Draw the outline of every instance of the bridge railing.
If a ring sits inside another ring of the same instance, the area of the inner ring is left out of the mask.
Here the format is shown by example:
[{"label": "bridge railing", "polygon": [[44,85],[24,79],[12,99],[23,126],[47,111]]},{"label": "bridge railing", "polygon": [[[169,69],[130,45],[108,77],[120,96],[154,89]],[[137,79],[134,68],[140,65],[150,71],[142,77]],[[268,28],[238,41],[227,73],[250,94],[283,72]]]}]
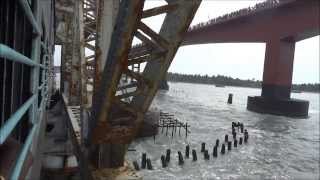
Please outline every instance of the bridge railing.
[{"label": "bridge railing", "polygon": [[[48,83],[50,80],[49,74],[50,68],[50,61],[52,56],[49,51],[49,46],[47,42],[47,37],[42,33],[42,29],[39,25],[42,20],[39,15],[40,7],[39,0],[28,1],[22,0],[15,1],[5,0],[0,2],[0,10],[5,13],[0,14],[0,18],[9,18],[5,23],[0,23],[0,28],[2,32],[0,32],[0,89],[0,146],[6,143],[10,137],[22,144],[13,167],[6,167],[9,171],[6,175],[8,179],[19,179],[32,145],[33,145],[35,138],[39,133],[48,97]],[[11,13],[16,15],[10,17]],[[1,17],[2,14],[7,17]]]}]

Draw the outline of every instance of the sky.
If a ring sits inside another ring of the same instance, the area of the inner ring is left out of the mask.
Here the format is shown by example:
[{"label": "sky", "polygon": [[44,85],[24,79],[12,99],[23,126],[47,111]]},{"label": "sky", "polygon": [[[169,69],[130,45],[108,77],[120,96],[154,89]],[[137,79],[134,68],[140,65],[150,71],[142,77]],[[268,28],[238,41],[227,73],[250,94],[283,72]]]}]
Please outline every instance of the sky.
[{"label": "sky", "polygon": [[[192,45],[180,47],[169,69],[169,72],[184,73],[184,74],[221,75],[230,76],[234,78],[262,80],[264,59],[265,55],[265,43],[220,43],[218,44]],[[297,84],[306,83],[319,83],[319,46],[320,38],[318,36],[295,43],[296,46],[294,62],[293,83]],[[191,24],[191,26],[200,22],[205,22],[213,18],[244,8],[255,5],[256,3],[263,2],[263,0],[203,0]],[[158,15],[158,16],[145,19],[143,21],[155,31],[159,31],[165,15]],[[144,9],[155,7],[166,4],[164,0],[146,0]],[[134,43],[139,42],[135,38]]]}]

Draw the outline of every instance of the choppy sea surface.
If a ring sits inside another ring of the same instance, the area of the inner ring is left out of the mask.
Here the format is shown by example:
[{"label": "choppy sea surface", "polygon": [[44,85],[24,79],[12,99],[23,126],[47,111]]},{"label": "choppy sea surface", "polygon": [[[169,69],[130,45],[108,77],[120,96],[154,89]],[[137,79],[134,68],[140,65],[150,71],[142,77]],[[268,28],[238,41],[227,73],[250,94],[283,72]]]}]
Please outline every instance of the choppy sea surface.
[{"label": "choppy sea surface", "polygon": [[[160,91],[151,106],[173,114],[181,121],[186,122],[190,125],[191,132],[186,139],[184,133],[180,138],[177,133],[173,138],[164,134],[159,133],[156,137],[155,142],[153,138],[145,138],[134,141],[130,146],[134,151],[129,151],[126,156],[130,161],[137,160],[140,165],[141,153],[145,152],[152,162],[154,170],[141,170],[138,172],[145,180],[160,179],[194,180],[203,179],[319,179],[319,94],[313,93],[292,93],[292,97],[310,101],[309,112],[309,117],[305,119],[298,119],[281,116],[255,113],[246,110],[247,96],[260,95],[261,89],[230,87],[216,87],[213,85],[209,85],[182,83],[169,83],[170,87],[170,91],[164,92]],[[218,158],[213,158],[212,153],[213,147],[217,138],[223,141],[225,134],[229,134],[229,140],[231,137],[231,121],[242,122],[249,133],[249,143],[233,148],[229,153],[227,150],[225,155],[218,154]],[[198,158],[198,161],[194,162],[190,159],[186,159],[183,166],[178,166],[178,156],[177,151],[184,153],[186,144],[190,144],[190,149],[196,149]],[[171,160],[167,168],[162,168],[160,158],[169,147],[171,150]],[[210,155],[210,160],[204,160],[203,155],[200,151],[202,141],[205,142]],[[233,105],[226,104],[229,92],[233,94]]]}]

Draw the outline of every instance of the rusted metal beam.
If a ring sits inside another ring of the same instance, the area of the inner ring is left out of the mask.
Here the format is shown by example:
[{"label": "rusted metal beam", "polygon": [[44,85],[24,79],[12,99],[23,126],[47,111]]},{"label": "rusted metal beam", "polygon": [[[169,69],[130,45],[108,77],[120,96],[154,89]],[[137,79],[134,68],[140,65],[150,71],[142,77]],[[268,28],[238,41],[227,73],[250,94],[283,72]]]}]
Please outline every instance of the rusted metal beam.
[{"label": "rusted metal beam", "polygon": [[[86,47],[84,30],[86,26],[84,24],[84,6],[83,1],[79,1],[78,9],[79,15],[78,21],[79,33],[79,46],[80,44],[79,53],[81,67],[80,71],[81,75],[81,96],[80,103],[81,114],[87,109],[89,105],[88,106],[89,99],[87,90],[88,76],[87,71],[87,67],[85,55],[85,47]],[[83,118],[82,116],[81,121]]]},{"label": "rusted metal beam", "polygon": [[[202,0],[187,1],[183,0],[176,0],[174,3],[178,5],[177,9],[168,13],[161,28],[159,35],[155,35],[155,37],[161,37],[160,40],[163,39],[166,41],[166,46],[168,50],[166,54],[158,61],[148,61],[142,75],[144,79],[149,81],[152,85],[148,88],[141,91],[146,91],[146,94],[142,95],[138,95],[134,97],[131,103],[132,106],[141,108],[142,112],[146,112],[148,109],[158,89],[158,84],[164,77],[177,51],[179,46],[182,41],[184,33],[186,32]],[[140,23],[139,28],[147,29]],[[140,123],[139,120],[135,123]],[[151,33],[145,33],[149,35]]]},{"label": "rusted metal beam", "polygon": [[142,75],[136,72],[135,72],[132,70],[127,69],[124,73],[129,76],[137,80],[142,83],[148,84],[146,80],[144,79]]},{"label": "rusted metal beam", "polygon": [[87,36],[89,37],[85,39],[85,42],[90,42],[96,40],[96,36],[95,35],[91,37]]},{"label": "rusted metal beam", "polygon": [[118,92],[120,90],[131,88],[139,86],[138,85],[138,83],[136,82],[134,82],[127,85],[124,85],[117,87]]},{"label": "rusted metal beam", "polygon": [[132,92],[123,94],[116,96],[117,98],[122,99],[134,96],[140,94],[140,91],[134,91]]},{"label": "rusted metal beam", "polygon": [[139,57],[137,58],[132,59],[128,61],[128,65],[140,64],[151,60],[156,60],[163,56],[165,54],[162,52],[155,52],[157,53],[152,53],[148,55]]},{"label": "rusted metal beam", "polygon": [[[93,142],[99,142],[101,138],[103,139],[105,134],[99,134],[99,132],[106,132],[107,129],[110,129],[110,125],[106,122],[109,118],[108,115],[110,112],[111,103],[116,91],[117,85],[120,79],[123,70],[127,69],[127,58],[128,54],[133,38],[134,33],[141,18],[144,0],[133,0],[131,1],[121,1],[115,30],[114,30],[111,42],[111,45],[106,63],[102,77],[101,85],[98,92],[100,96],[96,96],[93,106],[93,118],[92,123],[100,122],[98,126],[92,126],[97,128],[92,129],[93,136],[92,138]],[[102,127],[102,131],[96,129],[101,129]]]},{"label": "rusted metal beam", "polygon": [[135,108],[129,105],[131,104],[122,101],[118,98],[113,98],[112,102],[117,105],[123,109],[125,109],[127,111],[132,113],[133,114],[137,114],[137,110],[135,109],[133,109]]},{"label": "rusted metal beam", "polygon": [[144,43],[147,45],[152,47],[153,48],[158,48],[157,44],[153,41],[148,38],[138,31],[136,31],[135,36],[139,39]]},{"label": "rusted metal beam", "polygon": [[139,29],[141,30],[147,35],[151,38],[155,40],[163,49],[167,49],[169,46],[169,44],[167,40],[161,37],[161,35],[160,35],[155,32],[149,27],[142,22],[140,22],[139,25]]},{"label": "rusted metal beam", "polygon": [[161,6],[146,10],[143,13],[142,18],[146,18],[154,16],[161,14],[166,13],[170,11],[175,10],[177,8],[177,4],[169,4],[167,5]]},{"label": "rusted metal beam", "polygon": [[72,46],[73,46],[72,50],[71,73],[70,92],[69,101],[70,105],[80,105],[81,101],[81,83],[78,82],[81,82],[81,63],[83,60],[80,51],[81,47],[80,42],[80,29],[81,29],[79,21],[79,6],[80,2],[76,1],[74,3],[74,13],[71,18],[72,18],[72,24],[73,36],[72,36],[68,38],[72,38]]},{"label": "rusted metal beam", "polygon": [[95,51],[95,46],[94,46],[89,43],[85,43],[85,47],[93,51]]}]

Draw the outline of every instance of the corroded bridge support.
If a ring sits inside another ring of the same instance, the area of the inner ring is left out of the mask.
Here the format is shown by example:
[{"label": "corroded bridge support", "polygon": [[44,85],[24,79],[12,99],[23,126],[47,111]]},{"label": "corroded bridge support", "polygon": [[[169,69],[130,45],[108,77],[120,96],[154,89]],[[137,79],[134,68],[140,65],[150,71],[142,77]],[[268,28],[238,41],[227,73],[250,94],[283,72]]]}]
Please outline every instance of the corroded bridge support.
[{"label": "corroded bridge support", "polygon": [[290,98],[291,89],[292,81],[293,65],[295,46],[295,41],[291,38],[280,39],[274,38],[276,39],[269,40],[266,45],[266,51],[265,58],[263,79],[261,96],[248,97],[247,105],[247,109],[251,110],[256,112],[290,116],[305,117],[308,115],[309,102]]},{"label": "corroded bridge support", "polygon": [[[187,30],[202,0],[185,1],[185,0],[166,1],[166,5],[143,10],[144,0],[132,0],[128,1],[120,1],[119,8],[107,54],[104,58],[105,62],[104,68],[101,69],[101,79],[100,83],[96,88],[96,93],[93,97],[92,114],[89,124],[89,129],[86,147],[91,150],[90,157],[92,164],[96,169],[111,168],[122,166],[124,162],[124,157],[127,146],[136,136],[143,122],[144,115],[147,111],[158,89],[160,81],[164,78],[167,71],[183,39],[183,35]],[[142,19],[158,15],[161,14],[166,14],[159,33],[155,31],[142,21]],[[136,49],[132,43],[134,37],[138,38],[143,43]],[[105,47],[100,45],[101,51],[106,51]],[[146,63],[143,69],[139,68],[142,63]]]}]

